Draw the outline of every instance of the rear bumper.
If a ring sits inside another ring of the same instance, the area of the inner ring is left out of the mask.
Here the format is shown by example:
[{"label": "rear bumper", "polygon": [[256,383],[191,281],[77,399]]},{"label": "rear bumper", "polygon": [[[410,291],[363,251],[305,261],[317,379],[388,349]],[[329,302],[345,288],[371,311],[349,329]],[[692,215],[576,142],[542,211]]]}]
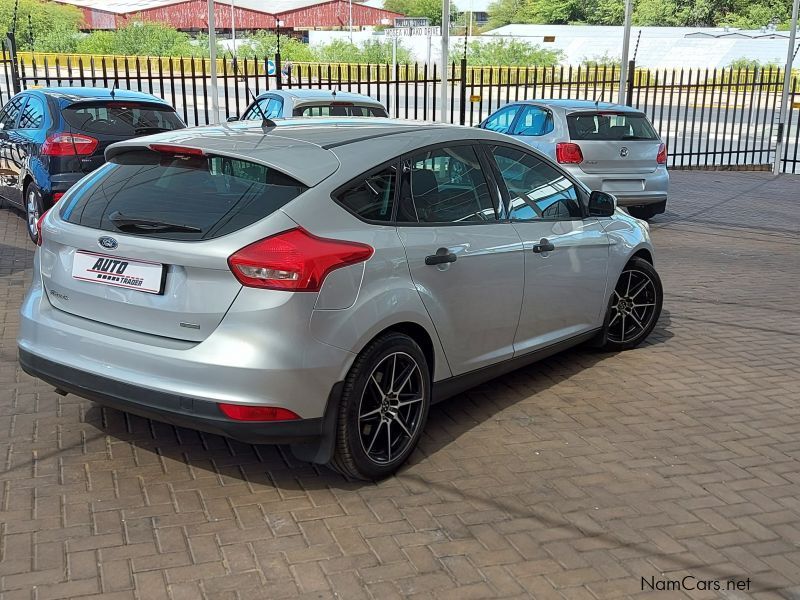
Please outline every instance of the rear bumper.
[{"label": "rear bumper", "polygon": [[[19,348],[19,363],[25,372],[46,382],[59,389],[119,410],[163,422],[229,437],[247,443],[271,443],[276,444],[306,442],[317,439],[324,434],[324,417],[290,421],[270,422],[243,422],[227,419],[220,411],[216,402],[151,389],[86,372],[78,371],[65,365],[54,362]],[[329,398],[328,410],[332,403]]]},{"label": "rear bumper", "polygon": [[666,168],[660,166],[655,172],[640,174],[614,173],[591,174],[583,172],[578,166],[568,170],[593,191],[603,191],[613,194],[617,199],[618,205],[622,207],[643,206],[666,202],[669,188],[669,176]]}]

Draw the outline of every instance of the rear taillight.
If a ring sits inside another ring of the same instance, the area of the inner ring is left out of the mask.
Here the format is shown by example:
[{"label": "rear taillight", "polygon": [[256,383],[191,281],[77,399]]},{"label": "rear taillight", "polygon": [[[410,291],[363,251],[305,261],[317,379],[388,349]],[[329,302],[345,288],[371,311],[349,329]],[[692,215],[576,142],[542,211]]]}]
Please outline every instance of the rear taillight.
[{"label": "rear taillight", "polygon": [[41,148],[41,154],[48,156],[63,156],[90,155],[96,150],[99,143],[97,139],[82,134],[58,133],[48,137]]},{"label": "rear taillight", "polygon": [[64,195],[64,192],[54,192],[52,196],[53,200],[54,203],[59,201]]},{"label": "rear taillight", "polygon": [[231,419],[242,421],[279,421],[296,420],[300,418],[297,414],[290,410],[284,408],[278,407],[259,406],[219,403],[218,405],[222,413]]},{"label": "rear taillight", "polygon": [[36,242],[38,247],[42,245],[42,224],[45,217],[48,211],[45,211],[39,218],[36,223],[37,237]]},{"label": "rear taillight", "polygon": [[374,251],[372,247],[360,243],[316,237],[299,227],[275,235],[246,246],[229,257],[228,262],[233,273],[243,286],[290,291],[319,291],[326,276],[333,270],[365,261],[371,257]]},{"label": "rear taillight", "polygon": [[658,150],[657,159],[657,164],[667,164],[667,148],[665,143],[661,143]]},{"label": "rear taillight", "polygon": [[562,142],[556,145],[556,158],[558,163],[563,164],[579,164],[584,161],[581,149],[576,143]]}]

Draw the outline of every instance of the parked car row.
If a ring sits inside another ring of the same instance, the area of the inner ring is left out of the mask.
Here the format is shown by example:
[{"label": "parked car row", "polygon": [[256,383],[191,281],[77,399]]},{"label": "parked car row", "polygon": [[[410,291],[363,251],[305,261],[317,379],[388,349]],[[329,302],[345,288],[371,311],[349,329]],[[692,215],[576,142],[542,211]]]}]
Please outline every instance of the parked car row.
[{"label": "parked car row", "polygon": [[[354,479],[379,479],[397,471],[417,446],[431,405],[483,381],[586,341],[606,350],[625,350],[643,343],[659,319],[663,295],[647,224],[619,210],[613,194],[588,188],[574,172],[521,140],[495,131],[379,118],[278,118],[304,108],[299,99],[283,96],[281,112],[268,112],[274,97],[256,99],[240,123],[193,128],[163,126],[159,134],[128,138],[106,148],[102,165],[75,184],[34,225],[37,244],[32,282],[21,307],[19,358],[23,370],[53,385],[60,394],[72,393],[128,412],[253,443],[287,443],[300,459],[330,465]],[[76,158],[94,154],[76,154],[87,123],[63,115],[84,100],[70,100],[59,116]],[[116,99],[103,98],[111,116],[91,119],[110,122],[120,118]],[[338,93],[333,101],[355,110],[361,101]]]}]

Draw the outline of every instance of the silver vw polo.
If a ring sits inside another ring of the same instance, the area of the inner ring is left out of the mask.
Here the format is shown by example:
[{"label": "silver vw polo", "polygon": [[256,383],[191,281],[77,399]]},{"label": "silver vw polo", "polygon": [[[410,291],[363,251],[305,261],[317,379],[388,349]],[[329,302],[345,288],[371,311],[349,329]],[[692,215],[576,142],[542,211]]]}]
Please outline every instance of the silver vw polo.
[{"label": "silver vw polo", "polygon": [[638,346],[653,329],[661,310],[662,290],[646,225],[616,209],[614,196],[589,190],[542,154],[503,135],[468,128],[377,119],[245,123],[183,130],[119,143],[106,150],[107,164],[77,184],[40,222],[40,245],[35,254],[33,281],[21,308],[19,359],[24,370],[57,388],[133,414],[255,443],[289,443],[298,458],[330,464],[348,476],[372,480],[390,475],[407,459],[421,435],[430,405],[483,381],[587,340],[609,351]]},{"label": "silver vw polo", "polygon": [[553,159],[590,189],[613,193],[621,206],[637,218],[648,219],[665,211],[669,185],[667,166],[667,147],[643,112],[624,105],[577,100],[542,99],[514,102],[499,109],[482,122],[479,127],[511,135],[528,144]]}]

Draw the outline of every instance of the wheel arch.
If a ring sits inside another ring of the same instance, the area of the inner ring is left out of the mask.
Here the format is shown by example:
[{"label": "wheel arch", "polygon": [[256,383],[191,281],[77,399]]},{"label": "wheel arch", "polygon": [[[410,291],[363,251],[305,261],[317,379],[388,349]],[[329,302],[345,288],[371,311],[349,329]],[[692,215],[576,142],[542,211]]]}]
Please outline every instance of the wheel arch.
[{"label": "wheel arch", "polygon": [[430,374],[432,378],[435,372],[436,362],[436,352],[433,340],[426,328],[419,324],[411,321],[402,321],[386,327],[380,331],[369,340],[359,349],[359,353],[373,341],[378,338],[388,333],[393,332],[401,333],[406,335],[416,342],[422,350],[428,364]]},{"label": "wheel arch", "polygon": [[641,247],[633,253],[631,257],[628,262],[634,258],[640,258],[648,262],[649,264],[654,265],[654,261],[653,256],[651,250],[645,247]]}]

